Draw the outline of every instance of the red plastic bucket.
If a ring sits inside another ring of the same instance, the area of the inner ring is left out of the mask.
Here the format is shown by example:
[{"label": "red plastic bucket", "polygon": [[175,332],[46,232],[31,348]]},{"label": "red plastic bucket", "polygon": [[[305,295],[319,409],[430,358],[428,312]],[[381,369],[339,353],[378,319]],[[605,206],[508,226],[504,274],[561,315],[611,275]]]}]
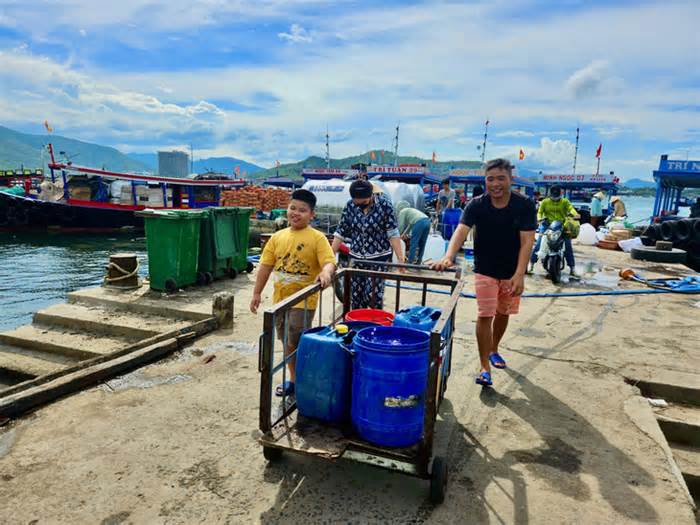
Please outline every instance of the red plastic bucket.
[{"label": "red plastic bucket", "polygon": [[392,313],[377,309],[356,309],[348,312],[345,316],[345,321],[360,321],[373,323],[384,326],[392,326],[394,319],[394,314]]}]

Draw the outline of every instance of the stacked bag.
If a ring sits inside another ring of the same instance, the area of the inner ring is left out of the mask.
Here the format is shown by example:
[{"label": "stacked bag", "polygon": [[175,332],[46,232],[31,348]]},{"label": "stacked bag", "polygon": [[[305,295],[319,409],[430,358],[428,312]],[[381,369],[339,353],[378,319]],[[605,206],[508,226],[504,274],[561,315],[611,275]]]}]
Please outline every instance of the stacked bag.
[{"label": "stacked bag", "polygon": [[291,191],[278,188],[265,188],[258,186],[246,186],[239,189],[226,191],[222,192],[220,205],[230,207],[251,207],[258,211],[268,212],[274,209],[285,208],[289,205]]}]

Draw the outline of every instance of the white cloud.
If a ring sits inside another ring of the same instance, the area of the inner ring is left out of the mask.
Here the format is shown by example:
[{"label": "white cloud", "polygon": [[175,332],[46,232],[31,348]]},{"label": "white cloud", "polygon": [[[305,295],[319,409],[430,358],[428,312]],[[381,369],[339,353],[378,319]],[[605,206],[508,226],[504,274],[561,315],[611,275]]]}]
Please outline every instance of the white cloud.
[{"label": "white cloud", "polygon": [[79,32],[80,35],[84,37],[87,36],[87,31],[84,29],[80,29]]},{"label": "white cloud", "polygon": [[282,32],[277,35],[280,39],[285,40],[292,43],[308,43],[312,42],[312,38],[306,29],[297,24],[292,24],[289,33]]},{"label": "white cloud", "polygon": [[602,60],[594,60],[593,62],[573,73],[568,79],[566,83],[566,89],[571,96],[576,99],[584,98],[593,96],[602,92],[603,86],[609,77],[609,62]]},{"label": "white cloud", "polygon": [[529,131],[517,130],[506,130],[508,131],[499,132],[495,133],[495,136],[505,138],[531,137],[535,137],[535,133]]}]

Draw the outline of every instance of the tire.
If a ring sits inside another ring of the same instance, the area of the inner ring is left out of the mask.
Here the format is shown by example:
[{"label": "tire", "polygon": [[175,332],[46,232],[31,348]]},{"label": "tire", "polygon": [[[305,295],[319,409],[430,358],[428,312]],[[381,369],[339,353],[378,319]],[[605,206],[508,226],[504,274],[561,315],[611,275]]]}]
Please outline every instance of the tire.
[{"label": "tire", "polygon": [[675,228],[673,240],[674,244],[685,244],[691,240],[693,236],[694,221],[689,219],[678,220]]},{"label": "tire", "polygon": [[282,449],[270,447],[263,446],[263,455],[266,460],[270,462],[275,462],[281,459],[283,453]]},{"label": "tire", "polygon": [[198,272],[196,276],[196,281],[197,285],[202,286],[206,285],[206,277],[204,272]]},{"label": "tire", "polygon": [[675,230],[675,225],[677,221],[673,220],[671,221],[667,221],[663,222],[659,225],[660,229],[660,240],[673,241]]},{"label": "tire", "polygon": [[693,229],[693,240],[696,241],[700,242],[700,219],[696,219],[694,220]]},{"label": "tire", "polygon": [[657,239],[644,235],[643,234],[640,238],[641,241],[644,246],[655,246],[656,240]]},{"label": "tire", "polygon": [[171,278],[170,278],[165,281],[164,285],[167,293],[173,293],[177,292],[178,288],[177,284],[175,280]]},{"label": "tire", "polygon": [[238,271],[234,268],[230,268],[228,272],[228,277],[231,279],[235,279],[238,275]]},{"label": "tire", "polygon": [[439,504],[444,502],[448,479],[448,470],[446,461],[440,456],[436,456],[433,460],[430,481],[430,499],[433,504]]},{"label": "tire", "polygon": [[645,229],[644,235],[655,241],[657,240],[661,240],[661,236],[660,227],[658,224],[652,224]]},{"label": "tire", "polygon": [[634,247],[631,252],[631,259],[653,262],[666,263],[676,263],[681,264],[685,263],[687,251],[675,248],[670,251],[657,250],[651,247]]},{"label": "tire", "polygon": [[251,261],[247,262],[247,263],[245,271],[248,273],[252,273],[254,271],[255,267],[255,266]]},{"label": "tire", "polygon": [[559,284],[561,281],[561,263],[558,256],[550,256],[547,261],[547,267],[546,269],[551,279],[554,284]]},{"label": "tire", "polygon": [[210,285],[214,280],[213,274],[210,272],[206,272],[204,273],[205,285]]}]

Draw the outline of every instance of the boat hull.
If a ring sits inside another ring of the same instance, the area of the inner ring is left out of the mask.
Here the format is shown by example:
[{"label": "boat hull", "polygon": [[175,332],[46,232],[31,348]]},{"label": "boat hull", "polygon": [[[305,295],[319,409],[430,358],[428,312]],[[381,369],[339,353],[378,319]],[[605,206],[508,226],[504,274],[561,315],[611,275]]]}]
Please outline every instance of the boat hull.
[{"label": "boat hull", "polygon": [[83,205],[61,202],[49,202],[0,192],[0,230],[7,231],[59,229],[63,231],[90,232],[106,232],[127,229],[143,230],[143,219],[135,214],[136,209],[119,209],[115,207],[109,207],[90,205]]}]

